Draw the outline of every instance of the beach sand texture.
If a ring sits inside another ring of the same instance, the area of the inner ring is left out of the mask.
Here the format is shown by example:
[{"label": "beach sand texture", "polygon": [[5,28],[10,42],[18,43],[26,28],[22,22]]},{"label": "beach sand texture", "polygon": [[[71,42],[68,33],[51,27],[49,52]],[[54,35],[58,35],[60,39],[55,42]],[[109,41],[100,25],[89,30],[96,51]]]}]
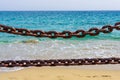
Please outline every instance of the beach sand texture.
[{"label": "beach sand texture", "polygon": [[[91,37],[93,36],[86,35],[86,37],[82,38],[73,37],[69,39],[58,38],[56,39],[43,38],[33,37],[28,37],[9,34],[4,33],[0,33],[0,61],[7,60],[34,60],[38,59],[42,60],[57,59],[70,59],[91,58],[103,58],[116,57],[120,57],[120,31],[116,30],[113,30],[113,32],[109,34],[105,34],[101,33],[97,36]],[[120,21],[120,11],[9,11],[1,11],[0,14],[0,23],[5,25],[12,26],[18,28],[26,28],[32,30],[53,31],[61,32],[66,30],[74,32],[74,31],[79,30],[83,30],[87,31],[92,28],[96,27],[100,29],[105,25],[113,25],[117,22]],[[13,68],[10,69],[10,70],[13,69],[13,71],[9,71],[9,69],[9,68],[0,68],[0,80],[120,80],[120,65],[114,65],[116,64],[112,65],[89,66],[85,65],[86,66],[62,67],[35,67],[25,68],[21,70],[17,70]],[[5,71],[3,70],[8,71],[8,72],[3,72]]]},{"label": "beach sand texture", "polygon": [[43,67],[39,68],[29,68],[18,71],[13,72],[1,73],[0,74],[0,80],[119,80],[120,78],[120,70],[103,70],[87,69],[70,68],[56,67]]}]

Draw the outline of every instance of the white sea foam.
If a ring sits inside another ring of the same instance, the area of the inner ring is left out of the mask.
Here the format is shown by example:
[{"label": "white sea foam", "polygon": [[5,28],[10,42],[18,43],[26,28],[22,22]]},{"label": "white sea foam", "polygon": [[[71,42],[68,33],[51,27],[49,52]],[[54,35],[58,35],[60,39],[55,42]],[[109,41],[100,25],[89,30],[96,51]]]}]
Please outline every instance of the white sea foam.
[{"label": "white sea foam", "polygon": [[[120,57],[120,41],[106,40],[87,40],[83,41],[75,40],[64,40],[66,41],[60,40],[47,40],[45,41],[35,42],[34,44],[34,41],[27,41],[20,43],[16,42],[18,43],[1,44],[0,47],[0,60],[26,60],[34,59],[32,60],[39,59],[65,59],[76,58],[74,59],[83,58],[91,58],[102,57],[100,58],[109,57]],[[7,71],[11,71],[20,70],[24,68],[0,68],[0,71],[6,72]]]},{"label": "white sea foam", "polygon": [[50,40],[48,41],[41,41],[37,43],[14,43],[4,44],[0,45],[0,60],[12,60],[31,59],[61,59],[78,58],[84,58],[103,57],[119,57],[120,55],[120,41],[104,40],[93,40],[95,41],[90,40],[86,41],[70,40],[64,40],[66,41],[60,40]]},{"label": "white sea foam", "polygon": [[20,67],[18,68],[19,67],[8,68],[2,67],[1,69],[0,67],[0,72],[8,72],[17,71],[25,68],[22,67]]}]

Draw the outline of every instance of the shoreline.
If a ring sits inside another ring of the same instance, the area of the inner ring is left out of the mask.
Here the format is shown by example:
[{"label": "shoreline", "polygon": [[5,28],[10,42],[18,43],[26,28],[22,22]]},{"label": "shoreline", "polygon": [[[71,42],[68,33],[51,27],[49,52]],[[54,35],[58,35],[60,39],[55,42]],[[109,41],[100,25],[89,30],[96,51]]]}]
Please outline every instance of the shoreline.
[{"label": "shoreline", "polygon": [[120,65],[96,65],[92,66],[73,66],[63,67],[65,66],[57,67],[31,67],[16,71],[8,72],[0,72],[0,76],[1,80],[40,80],[38,79],[47,80],[79,80],[77,79],[86,80],[119,80],[120,78],[120,69],[119,67]]},{"label": "shoreline", "polygon": [[[87,65],[73,66],[47,66],[35,67],[38,68],[45,68],[43,67],[50,68],[60,68],[69,69],[67,68],[74,69],[85,69],[88,70],[86,69],[91,70],[114,70],[115,71],[120,70],[120,66],[119,68],[120,64],[110,64],[104,65],[106,64],[102,64],[100,65]],[[31,68],[35,68],[33,67],[10,67],[12,68],[6,67],[1,67],[0,69],[0,73],[6,73],[19,71]]]}]

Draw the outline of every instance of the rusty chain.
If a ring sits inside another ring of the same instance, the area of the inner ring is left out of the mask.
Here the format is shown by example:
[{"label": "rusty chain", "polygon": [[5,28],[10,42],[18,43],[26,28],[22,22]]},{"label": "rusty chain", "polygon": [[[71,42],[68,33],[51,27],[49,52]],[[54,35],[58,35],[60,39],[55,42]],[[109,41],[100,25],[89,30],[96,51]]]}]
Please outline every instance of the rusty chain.
[{"label": "rusty chain", "polygon": [[112,57],[114,58],[91,58],[77,59],[58,59],[44,60],[15,60],[17,61],[13,60],[0,61],[0,67],[25,67],[34,66],[38,67],[47,66],[68,66],[72,65],[70,66],[75,65],[94,65],[109,64],[120,64],[120,58],[116,58]]},{"label": "rusty chain", "polygon": [[4,32],[7,33],[20,35],[27,36],[43,37],[55,38],[59,37],[66,38],[70,38],[74,36],[80,38],[82,38],[86,36],[87,35],[94,36],[98,35],[102,32],[103,33],[109,33],[113,31],[113,29],[120,30],[120,22],[116,22],[114,26],[108,25],[104,26],[100,29],[96,28],[91,28],[87,31],[83,30],[77,30],[74,32],[68,31],[58,32],[54,31],[50,31],[46,32],[41,30],[30,30],[22,28],[16,28],[8,26],[2,25],[0,25],[0,32]]},{"label": "rusty chain", "polygon": [[[82,59],[59,59],[43,60],[12,60],[0,61],[0,67],[24,67],[35,66],[39,67],[42,66],[63,66],[78,65],[93,65],[108,64],[120,64],[120,58],[86,58]],[[109,33],[113,31],[113,29],[120,30],[120,22],[116,22],[114,26],[108,25],[104,26],[100,29],[96,28],[92,28],[87,31],[83,30],[78,30],[74,32],[69,31],[65,31],[61,32],[51,31],[45,32],[41,30],[31,30],[19,28],[14,28],[9,26],[1,25],[0,26],[0,32],[4,32],[12,34],[22,35],[27,36],[44,37],[55,38],[59,37],[66,38],[71,38],[73,36],[77,36],[75,37],[82,38],[86,36],[86,35],[95,36],[99,34],[101,32],[105,33]]]}]

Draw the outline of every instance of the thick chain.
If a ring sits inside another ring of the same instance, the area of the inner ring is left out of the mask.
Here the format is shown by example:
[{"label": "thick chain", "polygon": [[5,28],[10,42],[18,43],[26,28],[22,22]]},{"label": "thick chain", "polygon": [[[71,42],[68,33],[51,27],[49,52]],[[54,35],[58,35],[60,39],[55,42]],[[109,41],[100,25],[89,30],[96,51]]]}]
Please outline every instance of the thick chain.
[{"label": "thick chain", "polygon": [[59,59],[45,60],[15,60],[17,61],[14,60],[0,61],[0,67],[25,67],[34,66],[38,67],[45,66],[63,66],[78,65],[94,65],[109,64],[120,64],[120,58],[86,58],[82,59]]},{"label": "thick chain", "polygon": [[0,32],[6,32],[7,33],[21,35],[28,36],[43,37],[55,38],[59,37],[66,38],[70,38],[74,36],[80,38],[82,38],[86,36],[87,35],[94,36],[98,35],[102,32],[103,33],[109,33],[113,31],[113,29],[120,30],[120,22],[116,22],[114,26],[108,25],[104,26],[100,29],[96,28],[91,28],[87,31],[83,30],[77,30],[74,32],[68,31],[58,32],[54,31],[50,31],[46,32],[41,30],[31,30],[20,28],[16,28],[8,26],[2,25],[0,25]]},{"label": "thick chain", "polygon": [[[97,65],[104,64],[120,64],[120,58],[86,58],[82,59],[63,59],[41,60],[16,60],[16,61],[14,60],[0,61],[0,67],[23,67],[36,66],[40,67],[38,66],[62,66],[77,65],[95,65],[99,64]],[[0,32],[4,32],[8,33],[21,35],[28,36],[42,37],[57,38],[57,37],[70,38],[73,36],[75,36],[81,38],[87,36],[85,35],[95,36],[97,35],[101,32],[105,33],[109,33],[113,31],[113,29],[120,30],[120,22],[116,22],[114,26],[107,25],[102,27],[101,29],[96,28],[92,28],[87,31],[82,30],[78,30],[74,32],[66,31],[61,32],[51,31],[46,32],[39,30],[32,30],[17,28],[9,27],[11,26],[0,25]]]}]

